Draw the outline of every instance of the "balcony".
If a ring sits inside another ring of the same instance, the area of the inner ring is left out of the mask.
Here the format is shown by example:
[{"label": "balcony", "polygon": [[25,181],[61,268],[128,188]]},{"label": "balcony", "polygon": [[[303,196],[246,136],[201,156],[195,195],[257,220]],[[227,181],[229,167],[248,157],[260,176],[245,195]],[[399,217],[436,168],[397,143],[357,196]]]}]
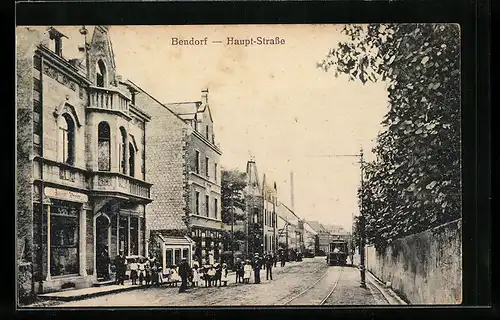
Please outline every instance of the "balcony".
[{"label": "balcony", "polygon": [[114,89],[97,87],[91,86],[89,93],[89,108],[95,109],[101,111],[115,112],[120,113],[128,117],[129,111],[130,99],[126,95],[119,91]]},{"label": "balcony", "polygon": [[118,195],[137,198],[145,202],[151,202],[150,195],[150,189],[152,184],[146,182],[138,179],[115,172],[106,172],[100,171],[94,173],[90,180],[90,185],[89,187],[92,192],[103,193],[111,195]]}]

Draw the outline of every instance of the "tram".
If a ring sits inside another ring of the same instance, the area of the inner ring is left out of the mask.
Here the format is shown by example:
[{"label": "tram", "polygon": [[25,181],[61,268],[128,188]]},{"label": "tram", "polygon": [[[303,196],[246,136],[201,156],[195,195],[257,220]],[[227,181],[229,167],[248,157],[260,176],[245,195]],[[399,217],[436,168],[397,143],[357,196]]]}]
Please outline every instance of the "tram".
[{"label": "tram", "polygon": [[331,266],[336,265],[341,265],[343,266],[347,264],[348,248],[347,241],[341,240],[335,240],[329,244],[329,252],[327,255],[327,264]]}]

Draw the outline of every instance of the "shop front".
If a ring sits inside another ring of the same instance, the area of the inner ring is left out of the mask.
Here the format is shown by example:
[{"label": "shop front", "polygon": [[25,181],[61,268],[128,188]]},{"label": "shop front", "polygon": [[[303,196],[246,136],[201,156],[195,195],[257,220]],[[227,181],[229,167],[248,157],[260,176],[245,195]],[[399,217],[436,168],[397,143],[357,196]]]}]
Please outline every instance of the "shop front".
[{"label": "shop front", "polygon": [[[192,268],[193,264],[193,251],[195,246],[195,242],[187,236],[181,237],[171,237],[162,235],[159,233],[155,233],[159,245],[160,253],[160,257],[163,274],[166,274],[168,268],[174,266],[178,266],[184,258]],[[155,250],[150,246],[149,249],[150,255]],[[157,256],[154,253],[153,256]]]},{"label": "shop front", "polygon": [[193,260],[198,262],[200,265],[205,264],[212,264],[221,262],[223,247],[223,235],[221,230],[204,228],[194,227],[192,229],[192,238],[195,243],[195,247],[193,255]]},{"label": "shop front", "polygon": [[88,228],[88,217],[91,211],[87,194],[57,188],[45,187],[43,201],[41,202],[34,201],[34,210],[36,221],[34,231],[35,239],[39,239],[41,250],[35,253],[36,261],[34,271],[38,279],[37,292],[46,292],[57,291],[67,288],[81,288],[90,286],[93,281],[92,270],[87,270],[88,262],[86,251]]}]

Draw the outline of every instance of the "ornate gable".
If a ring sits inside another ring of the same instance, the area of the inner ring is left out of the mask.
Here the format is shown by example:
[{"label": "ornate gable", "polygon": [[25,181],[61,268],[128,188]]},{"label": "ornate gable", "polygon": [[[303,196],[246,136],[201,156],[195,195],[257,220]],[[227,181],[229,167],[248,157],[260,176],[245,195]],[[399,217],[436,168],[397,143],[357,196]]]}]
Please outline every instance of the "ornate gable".
[{"label": "ornate gable", "polygon": [[88,77],[94,85],[98,85],[97,73],[102,72],[102,68],[104,68],[104,87],[116,86],[116,68],[112,46],[109,34],[109,26],[96,26],[93,33],[88,52],[89,54],[89,73]]}]

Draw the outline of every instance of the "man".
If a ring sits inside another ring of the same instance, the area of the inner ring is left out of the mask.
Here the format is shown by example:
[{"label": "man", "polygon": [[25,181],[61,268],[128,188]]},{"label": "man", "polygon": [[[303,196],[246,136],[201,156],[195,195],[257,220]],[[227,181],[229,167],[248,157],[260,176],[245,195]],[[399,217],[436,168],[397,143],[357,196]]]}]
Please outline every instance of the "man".
[{"label": "man", "polygon": [[178,269],[178,273],[181,278],[181,285],[179,289],[179,293],[180,293],[184,292],[187,288],[187,278],[189,274],[190,268],[188,264],[186,259],[182,259],[179,265]]},{"label": "man", "polygon": [[265,260],[266,268],[266,280],[269,280],[269,277],[272,281],[272,269],[274,262],[273,256],[272,256],[269,252],[266,257],[266,262]]},{"label": "man", "polygon": [[273,261],[273,266],[276,267],[278,259],[276,252],[273,252],[273,257],[272,255]]},{"label": "man", "polygon": [[286,258],[284,253],[282,253],[284,252],[280,253],[280,257],[281,267],[284,267],[285,265]]},{"label": "man", "polygon": [[99,275],[105,279],[105,280],[109,280],[109,269],[110,259],[108,251],[108,247],[107,245],[102,248],[98,260],[98,265],[97,267],[99,271]]},{"label": "man", "polygon": [[123,250],[119,250],[119,255],[116,256],[114,263],[115,263],[116,271],[116,284],[124,285],[124,281],[126,268],[126,258]]},{"label": "man", "polygon": [[242,283],[243,281],[243,265],[240,258],[237,258],[235,265],[236,281],[236,283]]},{"label": "man", "polygon": [[254,283],[257,284],[261,283],[260,282],[260,272],[262,264],[262,262],[260,258],[258,253],[255,253],[253,264],[255,279]]}]

